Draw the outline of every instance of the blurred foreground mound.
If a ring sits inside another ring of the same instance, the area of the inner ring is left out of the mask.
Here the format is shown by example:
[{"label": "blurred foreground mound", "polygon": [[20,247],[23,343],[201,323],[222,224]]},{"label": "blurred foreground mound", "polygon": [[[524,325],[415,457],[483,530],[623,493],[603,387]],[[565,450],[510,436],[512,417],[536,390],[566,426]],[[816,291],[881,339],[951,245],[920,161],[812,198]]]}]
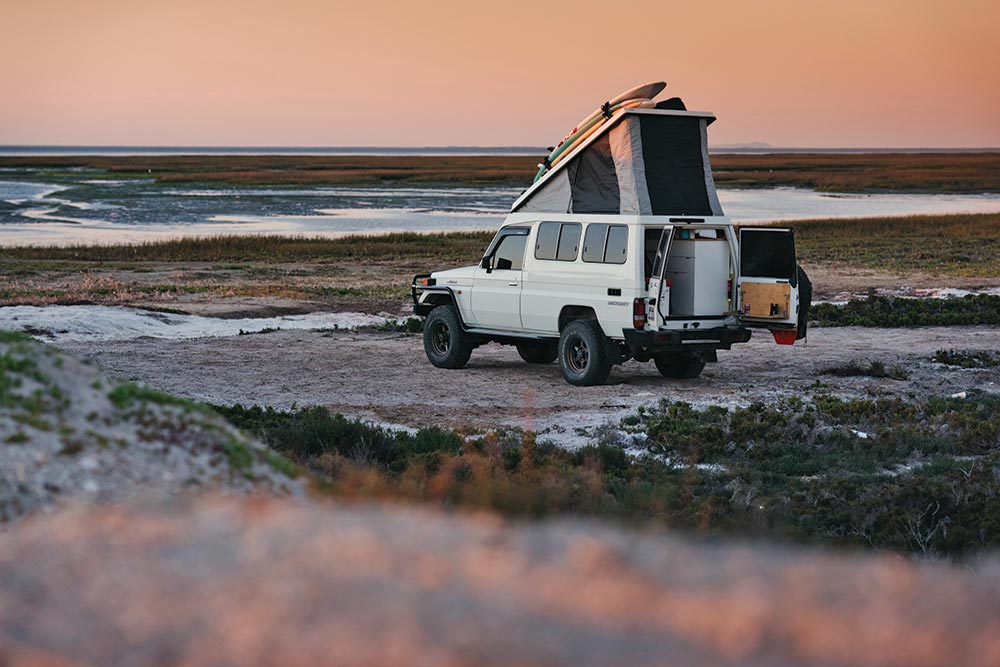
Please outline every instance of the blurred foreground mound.
[{"label": "blurred foreground mound", "polygon": [[706,545],[579,522],[514,525],[489,517],[451,516],[420,509],[356,507],[232,497],[70,509],[21,521],[0,535],[0,665],[404,665],[409,666],[636,665],[1000,665],[1000,562],[984,562],[972,570],[872,556],[840,557],[760,546]]},{"label": "blurred foreground mound", "polygon": [[19,333],[0,331],[0,523],[35,511],[54,509],[70,497],[102,502],[121,499],[137,492],[175,493],[207,489],[237,492],[303,493],[303,484],[295,480],[296,468],[284,458],[239,431],[206,406],[145,387],[108,378],[100,369]]}]

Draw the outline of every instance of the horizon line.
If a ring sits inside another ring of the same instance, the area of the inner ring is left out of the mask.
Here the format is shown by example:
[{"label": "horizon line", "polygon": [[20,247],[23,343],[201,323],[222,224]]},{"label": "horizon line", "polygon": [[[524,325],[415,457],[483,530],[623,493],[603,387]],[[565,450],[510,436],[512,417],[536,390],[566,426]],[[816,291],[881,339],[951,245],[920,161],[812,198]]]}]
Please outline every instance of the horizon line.
[{"label": "horizon line", "polygon": [[[493,149],[512,150],[550,150],[543,146],[521,145],[476,145],[454,144],[432,145],[306,145],[284,144],[52,144],[0,143],[0,150],[9,149],[40,149],[44,148],[63,149],[129,149],[133,148],[160,149],[196,149],[219,150],[227,149],[298,150],[487,150]],[[748,142],[716,144],[715,148],[737,148],[753,150],[934,150],[967,150],[1000,151],[1000,146],[842,146],[786,146],[769,144],[765,142]]]}]

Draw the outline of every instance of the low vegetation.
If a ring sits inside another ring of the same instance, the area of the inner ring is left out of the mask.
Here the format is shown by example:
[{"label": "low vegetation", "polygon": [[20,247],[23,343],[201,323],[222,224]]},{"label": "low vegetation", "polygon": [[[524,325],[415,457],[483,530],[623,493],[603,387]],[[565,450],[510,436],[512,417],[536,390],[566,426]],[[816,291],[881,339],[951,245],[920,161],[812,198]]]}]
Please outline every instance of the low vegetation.
[{"label": "low vegetation", "polygon": [[151,156],[0,156],[0,167],[35,170],[52,181],[75,176],[69,169],[90,169],[114,179],[131,178],[154,179],[160,183],[196,182],[241,185],[403,185],[426,184],[526,185],[530,183],[541,156],[408,156],[400,155],[366,156],[335,155],[329,156],[307,155],[161,155]]},{"label": "low vegetation", "polygon": [[[264,156],[0,156],[0,167],[34,171],[52,181],[79,176],[71,169],[91,169],[110,178],[152,178],[161,183],[192,182],[218,182],[240,185],[478,184],[528,186],[545,151],[540,149],[537,155],[517,156],[403,156],[399,155],[367,156],[268,155]],[[724,187],[760,187],[793,186],[833,192],[895,191],[974,192],[1000,192],[1000,153],[850,154],[773,154],[758,155],[742,154],[714,154],[711,159],[716,183]]]},{"label": "low vegetation", "polygon": [[1000,153],[844,154],[773,154],[762,155],[713,155],[711,159],[716,184],[725,187],[759,187],[792,186],[832,192],[912,191],[935,192],[1000,192]]},{"label": "low vegetation", "polygon": [[959,351],[951,349],[948,350],[942,349],[935,352],[932,361],[946,365],[969,369],[970,368],[987,368],[1000,366],[1000,353],[988,351]]},{"label": "low vegetation", "polygon": [[[334,238],[263,236],[196,237],[134,244],[6,248],[2,270],[9,275],[31,275],[36,272],[61,268],[37,262],[65,262],[64,271],[79,271],[95,263],[114,263],[133,268],[144,262],[216,263],[220,269],[255,270],[258,274],[266,268],[244,264],[250,262],[308,262],[325,263],[359,260],[391,261],[406,260],[469,263],[479,256],[492,237],[492,232],[462,232],[442,234],[404,233]],[[993,277],[1000,275],[1000,214],[980,214],[836,220],[795,221],[797,250],[800,260],[807,264],[840,264],[892,271],[922,271],[941,275]]]},{"label": "low vegetation", "polygon": [[1000,214],[977,214],[973,215],[928,215],[903,217],[818,220],[791,223],[796,232],[796,247],[800,260],[808,264],[822,264],[842,266],[845,271],[858,267],[895,272],[922,272],[935,275],[996,278],[1000,275]]},{"label": "low vegetation", "polygon": [[919,326],[984,325],[997,325],[1000,321],[1000,296],[983,294],[955,298],[929,299],[901,298],[889,296],[875,295],[862,299],[853,299],[843,305],[827,303],[814,304],[810,311],[810,320],[814,325],[825,326],[906,327]]},{"label": "low vegetation", "polygon": [[881,379],[886,378],[900,380],[909,379],[909,372],[904,368],[897,366],[887,368],[882,361],[871,361],[867,367],[853,361],[846,364],[821,370],[821,374],[842,377],[869,377]]},{"label": "low vegetation", "polygon": [[332,238],[250,235],[242,236],[188,237],[171,240],[126,244],[63,246],[33,246],[4,248],[5,257],[25,260],[40,260],[82,262],[237,262],[266,261],[275,263],[304,261],[325,262],[362,260],[435,259],[441,261],[467,261],[482,253],[493,234],[489,232],[458,232],[445,234],[400,233],[381,235],[360,235]]},{"label": "low vegetation", "polygon": [[287,411],[237,406],[215,408],[234,424],[263,438],[270,446],[314,474],[325,492],[342,497],[383,498],[425,501],[450,507],[487,508],[513,516],[587,515],[668,527],[705,535],[777,538],[838,547],[880,549],[958,558],[1000,546],[1000,485],[994,472],[1000,464],[1000,400],[974,391],[967,399],[883,400],[844,400],[826,395],[731,410],[717,406],[701,410],[684,403],[664,402],[623,421],[623,429],[605,427],[594,444],[571,452],[517,429],[473,435],[432,428],[413,433],[396,431],[351,420],[318,407]]}]

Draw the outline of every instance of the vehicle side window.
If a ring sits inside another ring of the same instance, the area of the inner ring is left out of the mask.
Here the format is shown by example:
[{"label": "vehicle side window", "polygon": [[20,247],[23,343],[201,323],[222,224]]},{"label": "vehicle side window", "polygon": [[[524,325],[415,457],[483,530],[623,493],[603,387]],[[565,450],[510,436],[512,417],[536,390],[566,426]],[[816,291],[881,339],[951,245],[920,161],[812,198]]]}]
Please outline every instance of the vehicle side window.
[{"label": "vehicle side window", "polygon": [[577,257],[582,229],[582,225],[575,223],[565,223],[561,225],[561,230],[556,259],[562,261],[574,261]]},{"label": "vehicle side window", "polygon": [[524,255],[526,247],[527,235],[508,235],[501,239],[494,252],[491,265],[494,270],[521,270],[523,267]]},{"label": "vehicle side window", "polygon": [[585,236],[583,253],[582,257],[584,262],[624,264],[627,257],[627,250],[628,228],[623,225],[611,225],[603,224],[589,224]]},{"label": "vehicle side window", "polygon": [[605,245],[607,240],[609,224],[589,224],[586,231],[582,256],[583,262],[602,262],[604,257]]},{"label": "vehicle side window", "polygon": [[608,233],[606,247],[603,260],[605,263],[620,264],[624,264],[627,257],[628,228],[623,225],[611,225]]},{"label": "vehicle side window", "polygon": [[560,227],[560,223],[541,223],[539,226],[536,239],[535,254],[535,259],[543,259],[552,260],[556,259],[556,255],[559,238]]},{"label": "vehicle side window", "polygon": [[540,224],[536,235],[535,258],[546,260],[573,261],[577,258],[582,230],[582,225],[578,223],[565,223],[548,222]]}]

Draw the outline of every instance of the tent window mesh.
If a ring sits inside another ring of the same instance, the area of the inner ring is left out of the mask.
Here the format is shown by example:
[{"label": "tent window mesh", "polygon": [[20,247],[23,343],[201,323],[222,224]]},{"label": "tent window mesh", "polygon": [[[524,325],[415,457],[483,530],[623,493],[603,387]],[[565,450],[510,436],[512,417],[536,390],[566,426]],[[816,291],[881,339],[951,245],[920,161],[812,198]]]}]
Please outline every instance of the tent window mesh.
[{"label": "tent window mesh", "polygon": [[640,129],[646,183],[653,215],[713,215],[707,191],[705,169],[703,162],[700,119],[693,117],[650,117],[641,118]]}]

